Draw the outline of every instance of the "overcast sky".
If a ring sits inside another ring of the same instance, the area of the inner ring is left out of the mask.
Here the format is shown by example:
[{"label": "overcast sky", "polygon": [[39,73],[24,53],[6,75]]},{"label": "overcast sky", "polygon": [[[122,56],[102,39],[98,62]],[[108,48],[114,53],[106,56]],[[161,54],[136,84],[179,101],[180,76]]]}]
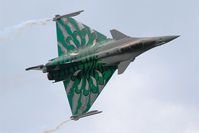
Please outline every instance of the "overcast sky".
[{"label": "overcast sky", "polygon": [[0,0],[0,37],[6,35],[6,39],[0,41],[0,133],[41,133],[46,129],[50,129],[55,127],[61,122],[69,118],[71,113],[65,92],[64,87],[61,82],[54,84],[47,80],[46,75],[40,72],[34,71],[26,72],[24,68],[32,66],[46,63],[48,60],[57,56],[56,35],[55,22],[51,22],[46,25],[41,25],[25,28],[20,32],[10,31],[4,35],[5,28],[16,25],[28,20],[48,18],[52,17],[56,14],[63,14],[84,9],[86,11],[75,18],[111,38],[109,29],[117,29],[130,36],[137,37],[171,35],[181,35],[181,37],[160,47],[151,50],[138,57],[128,68],[123,75],[118,76],[116,72],[96,101],[91,109],[103,110],[102,114],[89,117],[82,119],[77,122],[72,121],[64,125],[57,133],[94,133],[155,133],[199,133],[199,127],[199,39],[199,0],[136,0],[86,0],[82,1],[72,0],[58,0],[54,1],[44,0]]}]

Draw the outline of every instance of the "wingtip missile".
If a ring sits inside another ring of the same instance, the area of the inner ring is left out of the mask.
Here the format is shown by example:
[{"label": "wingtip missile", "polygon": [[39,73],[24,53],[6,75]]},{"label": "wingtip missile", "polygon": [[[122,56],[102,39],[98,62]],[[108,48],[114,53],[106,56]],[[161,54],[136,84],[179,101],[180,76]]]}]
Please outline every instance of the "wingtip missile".
[{"label": "wingtip missile", "polygon": [[81,10],[76,12],[75,12],[63,15],[59,16],[61,15],[55,15],[55,18],[54,16],[53,21],[56,21],[64,17],[73,17],[78,15],[85,10]]},{"label": "wingtip missile", "polygon": [[102,113],[102,111],[94,110],[80,115],[75,115],[70,117],[70,119],[76,121],[82,118],[86,117],[97,114]]}]

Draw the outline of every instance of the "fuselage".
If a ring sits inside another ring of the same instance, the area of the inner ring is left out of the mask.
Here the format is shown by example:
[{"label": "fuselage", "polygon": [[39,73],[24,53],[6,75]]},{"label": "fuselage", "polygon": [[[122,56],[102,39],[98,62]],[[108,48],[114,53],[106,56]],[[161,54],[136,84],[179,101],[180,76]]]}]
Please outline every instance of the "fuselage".
[{"label": "fuselage", "polygon": [[[176,38],[176,36],[166,36],[164,37],[139,38],[135,39],[130,37],[121,39],[119,40],[110,39],[105,42],[98,44],[93,47],[87,47],[72,51],[71,52],[51,60],[45,65],[45,71],[43,72],[48,72],[48,79],[50,80],[61,81],[72,73],[73,73],[79,69],[85,70],[88,71],[93,68],[95,67],[110,66],[117,68],[117,67],[119,63],[124,61],[129,60],[133,61],[137,56],[148,50],[152,48],[163,44]],[[64,76],[60,76],[61,73]]]}]

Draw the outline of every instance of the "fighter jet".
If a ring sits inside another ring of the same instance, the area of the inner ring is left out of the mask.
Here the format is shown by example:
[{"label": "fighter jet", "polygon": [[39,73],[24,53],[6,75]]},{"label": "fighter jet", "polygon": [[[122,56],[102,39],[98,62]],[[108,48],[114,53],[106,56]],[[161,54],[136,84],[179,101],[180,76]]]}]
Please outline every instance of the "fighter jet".
[{"label": "fighter jet", "polygon": [[73,17],[80,14],[82,11],[72,13],[61,16],[57,14],[52,20],[56,22],[57,36],[58,57],[50,60],[44,65],[40,65],[28,68],[25,70],[40,70],[44,73],[48,73],[47,74],[48,79],[57,82],[61,81],[63,82],[70,106],[72,114],[71,119],[74,120],[78,120],[84,117],[100,113],[102,112],[96,110],[88,112],[91,107],[109,80],[115,71],[118,70],[118,74],[122,74],[126,70],[130,63],[134,61],[136,57],[145,52],[155,47],[160,46],[173,40],[180,36],[168,36],[152,37],[136,38],[126,35],[115,29],[110,30],[113,39],[109,38],[95,30],[92,29],[86,25],[76,21]]}]

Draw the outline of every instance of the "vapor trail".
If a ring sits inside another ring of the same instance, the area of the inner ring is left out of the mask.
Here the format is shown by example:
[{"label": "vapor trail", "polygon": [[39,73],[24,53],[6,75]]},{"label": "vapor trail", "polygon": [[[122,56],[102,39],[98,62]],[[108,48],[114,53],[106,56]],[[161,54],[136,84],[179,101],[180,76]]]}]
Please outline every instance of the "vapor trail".
[{"label": "vapor trail", "polygon": [[51,133],[55,132],[61,128],[64,124],[72,120],[69,120],[71,119],[67,120],[66,120],[60,123],[56,128],[52,129],[45,130],[43,133]]},{"label": "vapor trail", "polygon": [[53,20],[50,18],[46,18],[48,19],[40,19],[34,20],[30,20],[20,23],[20,24],[9,27],[2,30],[0,30],[0,42],[2,41],[6,41],[10,39],[14,36],[16,36],[20,34],[25,30],[34,26],[43,26],[47,24],[51,21]]}]

